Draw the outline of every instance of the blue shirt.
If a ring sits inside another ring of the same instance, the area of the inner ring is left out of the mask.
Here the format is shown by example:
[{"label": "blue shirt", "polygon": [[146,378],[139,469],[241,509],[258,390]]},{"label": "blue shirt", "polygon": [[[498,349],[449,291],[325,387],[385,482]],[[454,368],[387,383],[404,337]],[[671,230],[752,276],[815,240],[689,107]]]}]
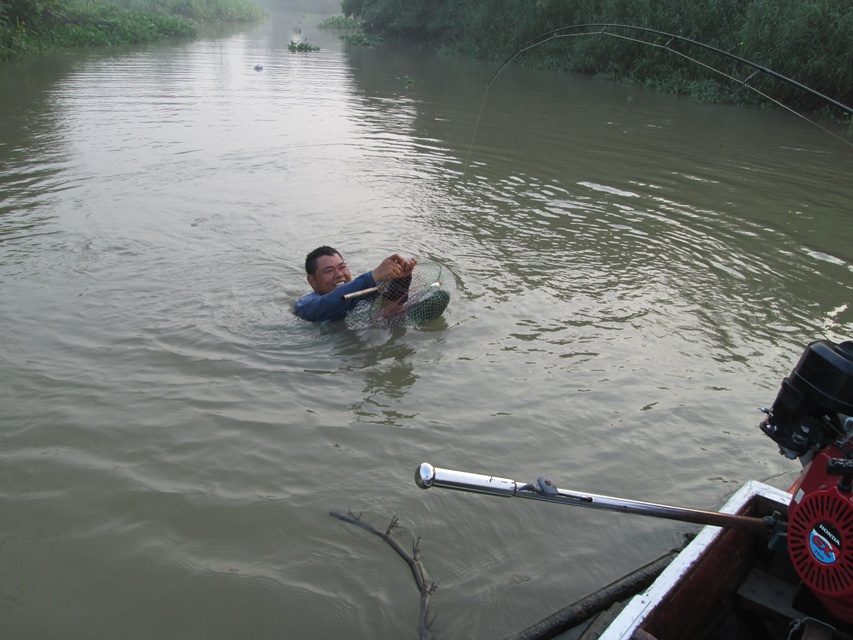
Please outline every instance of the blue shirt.
[{"label": "blue shirt", "polygon": [[315,292],[310,293],[297,300],[294,305],[294,313],[299,317],[305,320],[319,322],[343,319],[350,310],[362,300],[371,299],[371,295],[345,300],[341,299],[343,295],[374,287],[377,283],[373,279],[372,272],[369,271],[346,283],[337,287],[327,294],[321,295]]}]

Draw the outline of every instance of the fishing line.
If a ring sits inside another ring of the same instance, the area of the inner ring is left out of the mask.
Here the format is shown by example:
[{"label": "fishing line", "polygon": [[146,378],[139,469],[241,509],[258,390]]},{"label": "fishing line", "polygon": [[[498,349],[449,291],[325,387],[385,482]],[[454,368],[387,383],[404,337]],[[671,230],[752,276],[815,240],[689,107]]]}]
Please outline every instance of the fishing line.
[{"label": "fishing line", "polygon": [[[522,45],[517,51],[504,61],[488,82],[486,86],[463,170],[463,175],[467,170],[489,89],[501,72],[523,53],[553,40],[572,37],[604,35],[663,49],[743,86],[848,145],[853,146],[853,144],[752,85],[749,84],[756,75],[763,73],[789,84],[839,109],[849,117],[853,117],[853,109],[811,88],[768,68],[716,47],[688,38],[656,29],[611,23],[588,23],[564,27],[542,34]],[[753,73],[743,81],[725,72],[675,49],[670,46],[674,41],[679,41],[708,50],[755,69]],[[659,44],[626,35],[614,33],[607,29],[619,29],[653,34],[668,38],[666,44]],[[573,33],[565,33],[570,30],[588,29],[593,28],[598,30]]]},{"label": "fishing line", "polygon": [[[741,80],[725,72],[675,49],[670,48],[669,41],[665,46],[622,35],[601,31],[601,34],[664,49],[723,77],[749,89],[797,117],[814,126],[849,146],[853,146],[852,143],[814,121],[801,114],[792,108],[748,83],[765,69],[758,69],[745,79]],[[851,110],[840,103],[831,102],[852,114]]]}]

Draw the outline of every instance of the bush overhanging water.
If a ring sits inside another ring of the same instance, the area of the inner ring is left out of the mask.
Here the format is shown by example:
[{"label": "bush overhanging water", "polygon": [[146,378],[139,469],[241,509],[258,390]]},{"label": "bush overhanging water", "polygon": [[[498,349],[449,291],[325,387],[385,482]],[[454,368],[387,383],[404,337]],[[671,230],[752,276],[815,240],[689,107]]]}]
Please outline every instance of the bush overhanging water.
[{"label": "bush overhanging water", "polygon": [[246,0],[121,0],[0,0],[0,59],[29,54],[63,46],[87,46],[150,41],[166,37],[195,35],[197,25],[203,23],[234,23],[259,21],[265,16],[261,8]]},{"label": "bush overhanging water", "polygon": [[[853,104],[853,4],[836,0],[696,0],[692,2],[651,0],[538,0],[524,3],[516,0],[425,0],[403,4],[396,0],[342,0],[344,15],[360,18],[367,33],[398,40],[423,42],[452,53],[495,60],[507,59],[523,44],[542,34],[576,24],[607,23],[648,27],[709,44],[771,69],[846,104]],[[757,95],[668,51],[606,35],[560,38],[525,52],[516,63],[535,67],[600,75],[647,84],[710,101],[753,101]],[[816,107],[823,106],[794,88],[764,76],[756,79],[762,89],[793,106]],[[674,47],[744,81],[752,71],[706,51],[680,46]],[[663,36],[656,43],[666,45]]]}]

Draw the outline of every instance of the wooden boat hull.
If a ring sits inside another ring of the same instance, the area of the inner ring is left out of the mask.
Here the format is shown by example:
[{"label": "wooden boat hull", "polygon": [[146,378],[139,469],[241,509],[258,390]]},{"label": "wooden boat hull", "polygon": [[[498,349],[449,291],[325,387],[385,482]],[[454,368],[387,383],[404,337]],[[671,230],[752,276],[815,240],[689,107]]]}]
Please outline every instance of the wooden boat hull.
[{"label": "wooden boat hull", "polygon": [[[626,640],[651,636],[656,640],[708,637],[708,624],[721,624],[722,610],[732,601],[752,570],[772,552],[767,547],[767,541],[747,531],[706,526],[679,554],[647,590],[631,599],[618,615],[598,637],[602,640]],[[778,511],[786,518],[790,494],[756,481],[746,483],[726,504],[720,512],[760,517]],[[788,556],[783,548],[776,556]]]}]

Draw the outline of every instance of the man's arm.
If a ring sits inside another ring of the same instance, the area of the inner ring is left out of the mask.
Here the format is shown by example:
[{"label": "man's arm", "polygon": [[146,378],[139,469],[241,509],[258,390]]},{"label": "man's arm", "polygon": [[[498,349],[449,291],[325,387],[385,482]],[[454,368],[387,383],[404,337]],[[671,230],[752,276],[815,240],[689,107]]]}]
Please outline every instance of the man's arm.
[{"label": "man's arm", "polygon": [[342,296],[346,294],[377,286],[371,272],[367,272],[357,278],[345,284],[338,286],[332,291],[324,295],[312,293],[302,297],[294,303],[294,313],[299,317],[305,320],[319,322],[343,318],[350,309],[361,299],[343,300]]}]

